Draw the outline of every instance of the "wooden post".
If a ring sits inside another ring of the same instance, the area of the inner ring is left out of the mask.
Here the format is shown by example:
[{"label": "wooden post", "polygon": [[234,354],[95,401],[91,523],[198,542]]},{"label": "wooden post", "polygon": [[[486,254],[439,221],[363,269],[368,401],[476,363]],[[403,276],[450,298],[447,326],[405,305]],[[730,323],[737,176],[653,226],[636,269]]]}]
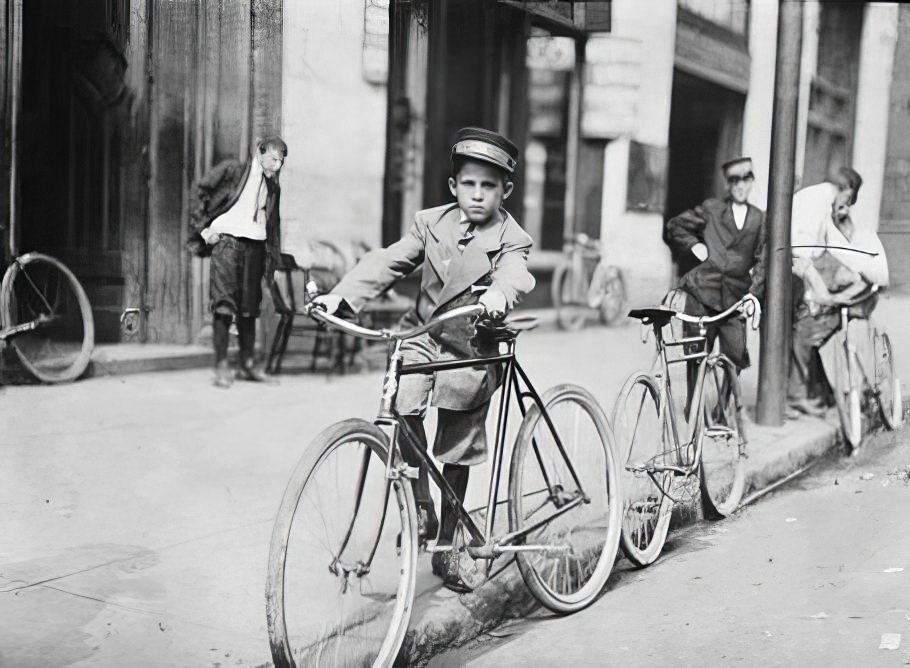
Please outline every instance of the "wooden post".
[{"label": "wooden post", "polygon": [[765,296],[765,310],[761,336],[757,422],[763,425],[782,425],[786,398],[792,329],[791,316],[791,281],[790,220],[792,204],[796,144],[803,3],[780,0],[779,5],[775,87],[773,108],[768,217],[768,266]]}]

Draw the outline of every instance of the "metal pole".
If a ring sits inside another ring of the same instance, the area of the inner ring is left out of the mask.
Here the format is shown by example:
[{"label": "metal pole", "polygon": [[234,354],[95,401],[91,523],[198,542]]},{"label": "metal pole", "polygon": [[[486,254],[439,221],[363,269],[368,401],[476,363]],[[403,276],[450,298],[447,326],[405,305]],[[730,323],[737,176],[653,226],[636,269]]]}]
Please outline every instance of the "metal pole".
[{"label": "metal pole", "polygon": [[790,0],[779,0],[776,70],[773,111],[768,216],[768,265],[765,295],[765,315],[761,335],[757,421],[760,425],[782,425],[786,398],[792,328],[791,317],[791,280],[790,223],[794,178],[801,48],[803,3]]}]

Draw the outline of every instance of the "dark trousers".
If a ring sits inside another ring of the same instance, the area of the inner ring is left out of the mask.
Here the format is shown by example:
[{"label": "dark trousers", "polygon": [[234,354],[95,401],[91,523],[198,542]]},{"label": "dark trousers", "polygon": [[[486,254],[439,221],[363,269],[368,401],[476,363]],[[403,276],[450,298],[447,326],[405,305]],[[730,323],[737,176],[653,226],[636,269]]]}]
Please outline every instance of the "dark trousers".
[{"label": "dark trousers", "polygon": [[210,290],[211,306],[213,314],[213,341],[216,365],[227,358],[230,325],[236,317],[241,359],[244,364],[252,361],[255,342],[255,321],[259,314],[262,294],[262,280],[265,268],[265,242],[223,234],[212,250]]},{"label": "dark trousers", "polygon": [[[706,351],[710,353],[719,338],[720,352],[728,357],[736,368],[737,374],[750,366],[746,335],[746,321],[740,317],[732,317],[720,323],[706,326]],[[687,361],[687,391],[686,414],[688,412],[694,392],[700,360]],[[685,314],[696,316],[710,316],[719,313],[708,308],[691,295],[686,295]],[[699,336],[700,328],[697,324],[684,323],[683,331],[685,337]],[[686,355],[699,352],[698,345],[691,344],[685,347]]]},{"label": "dark trousers", "polygon": [[812,395],[822,394],[819,387],[824,385],[817,351],[840,326],[840,314],[838,310],[811,315],[806,304],[799,304],[794,316],[792,348],[790,370],[788,382],[788,400],[792,402],[804,401]]},{"label": "dark trousers", "polygon": [[[413,486],[415,501],[419,508],[431,509],[433,505],[429,485],[428,472],[416,450],[427,452],[428,444],[422,416],[417,415],[400,416],[401,429],[398,437],[403,441],[401,445],[402,456],[409,465],[419,468],[419,476]],[[466,493],[470,469],[469,465],[451,464],[446,463],[443,467],[443,477],[452,489],[459,501],[463,503]],[[438,543],[443,544],[451,543],[458,523],[458,513],[443,496]]]}]

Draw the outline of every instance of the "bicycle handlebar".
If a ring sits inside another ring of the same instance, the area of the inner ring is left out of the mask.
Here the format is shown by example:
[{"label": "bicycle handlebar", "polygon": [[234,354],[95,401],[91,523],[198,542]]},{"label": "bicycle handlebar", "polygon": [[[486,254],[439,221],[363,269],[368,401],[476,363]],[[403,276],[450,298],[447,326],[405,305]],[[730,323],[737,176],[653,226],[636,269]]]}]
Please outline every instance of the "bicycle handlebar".
[{"label": "bicycle handlebar", "polygon": [[739,312],[746,317],[751,319],[751,328],[756,331],[759,327],[761,316],[761,307],[757,298],[750,294],[747,294],[735,304],[724,311],[714,316],[692,316],[677,312],[673,317],[681,321],[699,325],[702,326],[722,321],[727,319],[737,312]]},{"label": "bicycle handlebar", "polygon": [[361,339],[376,341],[395,341],[413,338],[449,320],[465,316],[480,315],[486,312],[485,306],[478,304],[455,308],[424,324],[407,330],[373,329],[363,327],[333,315],[328,314],[314,303],[310,301],[304,308],[307,314],[314,319],[336,329]]},{"label": "bicycle handlebar", "polygon": [[864,302],[877,294],[880,288],[880,286],[876,284],[872,284],[868,292],[866,292],[848,302],[835,304],[834,306],[841,309],[846,309]]}]

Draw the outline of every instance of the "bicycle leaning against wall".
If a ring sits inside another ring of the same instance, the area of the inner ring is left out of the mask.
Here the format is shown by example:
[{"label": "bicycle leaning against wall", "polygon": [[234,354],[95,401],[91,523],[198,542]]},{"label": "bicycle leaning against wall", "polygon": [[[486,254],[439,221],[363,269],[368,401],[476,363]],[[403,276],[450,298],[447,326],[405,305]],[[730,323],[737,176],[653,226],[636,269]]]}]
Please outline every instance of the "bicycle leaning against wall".
[{"label": "bicycle leaning against wall", "polygon": [[603,251],[602,242],[582,233],[566,237],[560,262],[554,270],[551,287],[553,303],[557,312],[557,322],[560,328],[573,331],[583,327],[589,314],[595,309],[604,325],[616,324],[621,317],[627,301],[625,280],[620,269],[607,263]]},{"label": "bicycle leaning against wall", "polygon": [[13,349],[21,364],[39,380],[49,384],[76,380],[87,368],[94,345],[94,325],[91,306],[84,290],[70,269],[57,259],[44,254],[32,252],[14,258],[4,274],[0,288],[0,342]]},{"label": "bicycle leaning against wall", "polygon": [[[317,435],[303,454],[286,488],[272,532],[266,592],[268,629],[275,666],[392,666],[405,638],[415,595],[418,545],[416,513],[411,483],[418,469],[407,466],[400,451],[410,443],[398,437],[400,426],[395,404],[399,379],[406,374],[431,374],[484,365],[502,365],[503,374],[488,493],[481,520],[462,505],[426,452],[417,450],[445,500],[456,510],[464,537],[453,546],[427,547],[428,552],[459,548],[485,567],[488,578],[498,557],[515,558],[527,587],[544,606],[558,613],[574,612],[592,603],[608,579],[618,550],[622,504],[620,474],[614,460],[612,432],[602,409],[589,392],[576,385],[560,384],[539,396],[515,356],[517,333],[533,325],[526,320],[482,320],[483,305],[458,307],[423,325],[407,331],[371,330],[324,313],[317,307],[306,307],[314,319],[356,337],[391,344],[378,416],[374,422],[351,418],[335,424]],[[467,359],[403,365],[401,343],[453,318],[478,317],[474,329],[499,346],[498,354]],[[508,422],[513,403],[518,405],[521,420],[508,467],[508,499],[499,500],[500,480],[503,474]],[[499,505],[507,504],[507,527],[495,521]]]},{"label": "bicycle leaning against wall", "polygon": [[[628,378],[615,404],[612,422],[615,430],[618,456],[622,466],[624,499],[621,545],[626,556],[637,566],[648,566],[659,557],[667,536],[673,504],[691,501],[700,492],[706,516],[716,519],[727,516],[737,508],[745,488],[746,440],[742,425],[740,388],[735,367],[727,356],[707,351],[707,325],[743,315],[751,318],[752,328],[757,330],[761,312],[759,302],[750,294],[717,316],[692,317],[664,306],[631,310],[629,316],[652,328],[657,350],[657,371],[636,373]],[[686,422],[682,426],[677,415],[670,380],[670,365],[700,360]],[[699,336],[666,340],[663,330],[674,320],[699,325]],[[694,351],[669,360],[666,348],[676,346],[696,347]],[[687,430],[681,438],[681,426]]]}]

